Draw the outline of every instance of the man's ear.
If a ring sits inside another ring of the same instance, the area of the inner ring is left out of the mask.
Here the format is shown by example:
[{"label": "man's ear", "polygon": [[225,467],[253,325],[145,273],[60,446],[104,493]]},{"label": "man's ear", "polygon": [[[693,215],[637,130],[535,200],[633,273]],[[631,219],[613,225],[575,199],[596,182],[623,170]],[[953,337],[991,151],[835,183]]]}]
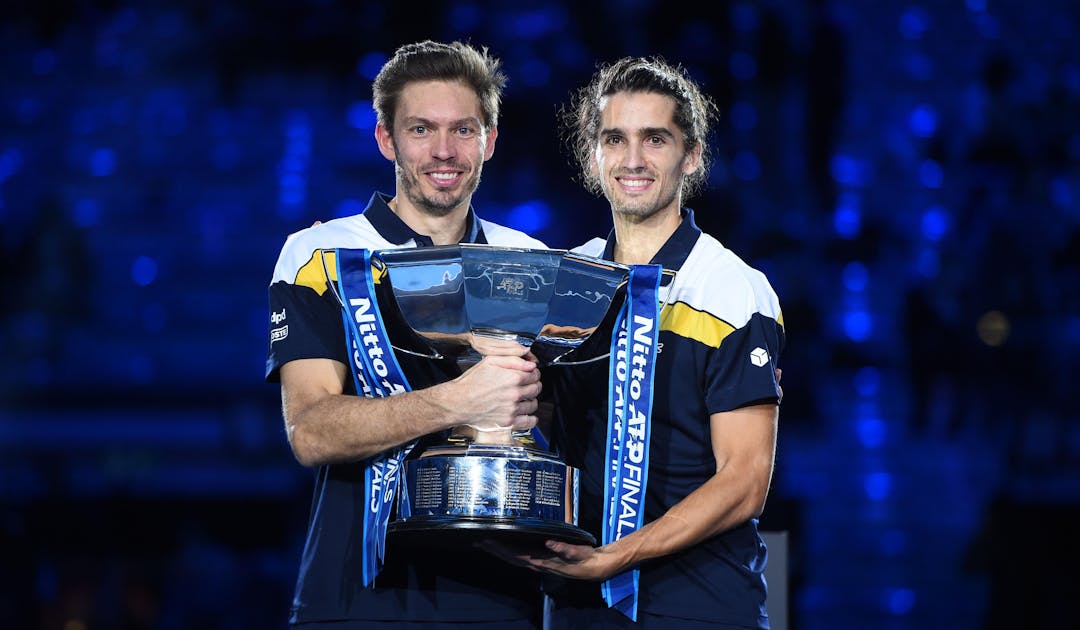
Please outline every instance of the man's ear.
[{"label": "man's ear", "polygon": [[493,127],[486,133],[486,144],[485,148],[484,161],[489,160],[493,155],[496,140],[498,133],[498,127]]},{"label": "man's ear", "polygon": [[380,152],[387,160],[394,161],[396,157],[396,153],[392,133],[384,127],[382,123],[377,123],[374,134]]},{"label": "man's ear", "polygon": [[692,149],[686,153],[683,160],[682,171],[684,175],[690,175],[697,171],[701,164],[702,154],[702,145],[699,143]]}]

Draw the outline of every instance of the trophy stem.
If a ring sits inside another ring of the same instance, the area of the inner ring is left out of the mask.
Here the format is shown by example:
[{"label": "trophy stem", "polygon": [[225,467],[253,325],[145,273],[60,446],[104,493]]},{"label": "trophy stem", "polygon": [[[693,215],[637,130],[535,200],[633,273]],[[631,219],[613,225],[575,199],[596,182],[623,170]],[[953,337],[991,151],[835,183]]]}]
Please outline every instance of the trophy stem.
[{"label": "trophy stem", "polygon": [[462,437],[473,444],[482,445],[511,446],[521,446],[520,442],[514,435],[513,429],[497,429],[491,430],[483,429],[470,425],[462,425],[453,429],[453,435]]}]

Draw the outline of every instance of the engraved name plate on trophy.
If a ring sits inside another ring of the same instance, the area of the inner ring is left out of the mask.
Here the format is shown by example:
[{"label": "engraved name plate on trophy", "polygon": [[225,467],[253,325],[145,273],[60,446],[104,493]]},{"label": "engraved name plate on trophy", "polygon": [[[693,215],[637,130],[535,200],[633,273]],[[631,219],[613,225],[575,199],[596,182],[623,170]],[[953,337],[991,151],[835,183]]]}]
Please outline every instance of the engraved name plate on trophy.
[{"label": "engraved name plate on trophy", "polygon": [[[464,244],[412,249],[374,251],[371,262],[379,279],[375,291],[396,352],[406,352],[435,359],[455,359],[464,369],[501,346],[527,347],[543,366],[588,362],[607,358],[615,318],[626,296],[627,266],[561,250],[526,249]],[[387,530],[394,535],[440,531],[508,537],[532,541],[554,538],[582,544],[595,544],[594,536],[576,526],[578,471],[547,450],[541,435],[506,431],[489,431],[467,425],[455,429],[444,442],[431,446],[405,460],[401,475],[396,516]]]}]

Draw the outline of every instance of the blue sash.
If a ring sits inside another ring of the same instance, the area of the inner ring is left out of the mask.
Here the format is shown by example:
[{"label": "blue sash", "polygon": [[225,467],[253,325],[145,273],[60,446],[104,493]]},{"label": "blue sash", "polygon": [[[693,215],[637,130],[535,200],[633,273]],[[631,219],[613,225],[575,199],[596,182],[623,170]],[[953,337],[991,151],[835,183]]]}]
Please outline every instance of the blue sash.
[{"label": "blue sash", "polygon": [[[343,317],[355,388],[358,394],[369,397],[384,397],[410,391],[410,387],[397,361],[378,308],[371,269],[371,252],[366,249],[336,249],[338,290],[343,306]],[[415,443],[394,448],[374,456],[364,462],[364,507],[362,553],[362,581],[364,586],[371,585],[382,566],[385,552],[385,535],[402,463]]]},{"label": "blue sash", "polygon": [[[653,397],[653,384],[660,313],[658,297],[661,267],[657,265],[633,265],[630,270],[627,299],[618,316],[612,336],[609,381],[610,385],[606,456],[605,517],[602,528],[602,544],[608,544],[638,530],[643,524],[645,491],[647,484],[650,426]],[[635,622],[637,616],[639,569],[635,568],[613,576],[601,584],[601,591],[607,606],[615,608]]]}]

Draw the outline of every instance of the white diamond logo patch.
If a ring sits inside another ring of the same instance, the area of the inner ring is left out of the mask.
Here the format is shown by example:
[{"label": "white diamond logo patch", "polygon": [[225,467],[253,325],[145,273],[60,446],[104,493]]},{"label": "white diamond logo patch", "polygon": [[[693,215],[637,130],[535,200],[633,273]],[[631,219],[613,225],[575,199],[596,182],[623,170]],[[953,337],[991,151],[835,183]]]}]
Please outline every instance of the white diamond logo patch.
[{"label": "white diamond logo patch", "polygon": [[755,366],[762,367],[769,363],[769,354],[763,347],[758,347],[750,352],[750,360]]}]

